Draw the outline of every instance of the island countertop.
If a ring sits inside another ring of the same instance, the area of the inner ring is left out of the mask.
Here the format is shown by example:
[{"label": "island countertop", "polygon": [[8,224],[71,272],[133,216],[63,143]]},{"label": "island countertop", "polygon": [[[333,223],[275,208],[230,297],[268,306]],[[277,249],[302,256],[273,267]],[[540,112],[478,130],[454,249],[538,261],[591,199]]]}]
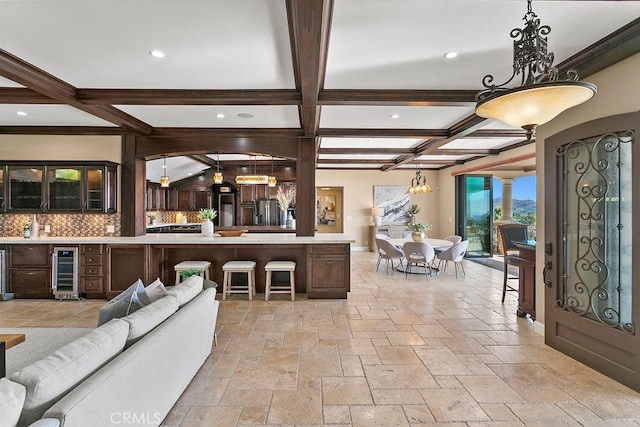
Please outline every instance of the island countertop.
[{"label": "island countertop", "polygon": [[344,234],[336,233],[317,234],[313,236],[299,236],[289,233],[246,233],[238,237],[221,237],[215,233],[213,237],[205,237],[196,233],[157,233],[134,237],[106,237],[102,236],[90,237],[66,237],[62,236],[30,238],[16,237],[0,237],[0,244],[125,244],[140,244],[144,245],[169,244],[202,245],[250,245],[254,244],[261,245],[267,244],[272,245],[321,244],[341,244],[354,243],[355,239],[351,238]]}]

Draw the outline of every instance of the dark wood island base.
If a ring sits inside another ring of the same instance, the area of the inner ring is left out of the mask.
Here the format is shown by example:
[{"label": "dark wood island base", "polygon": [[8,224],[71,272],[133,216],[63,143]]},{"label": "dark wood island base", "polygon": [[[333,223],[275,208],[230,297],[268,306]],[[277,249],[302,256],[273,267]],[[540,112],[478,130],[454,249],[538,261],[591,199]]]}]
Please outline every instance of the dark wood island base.
[{"label": "dark wood island base", "polygon": [[[265,286],[265,275],[264,267],[268,261],[287,260],[296,262],[295,280],[297,293],[306,293],[309,299],[345,299],[350,289],[350,240],[343,237],[298,237],[291,235],[246,234],[239,237],[228,238],[183,234],[158,234],[137,237],[89,238],[51,238],[30,240],[9,238],[0,240],[0,246],[5,246],[10,255],[10,261],[7,288],[18,298],[52,298],[50,278],[51,255],[55,246],[77,246],[81,255],[79,266],[79,294],[88,298],[111,298],[127,288],[139,278],[147,285],[158,277],[167,286],[173,285],[175,280],[174,266],[183,261],[198,260],[211,262],[210,275],[213,281],[222,284],[222,264],[232,260],[250,260],[256,262],[256,292],[263,293]],[[26,268],[30,270],[37,265],[44,273],[39,276],[22,277],[19,273]],[[22,253],[32,254],[37,252],[42,259],[18,259]],[[13,268],[17,274],[11,274]]]}]

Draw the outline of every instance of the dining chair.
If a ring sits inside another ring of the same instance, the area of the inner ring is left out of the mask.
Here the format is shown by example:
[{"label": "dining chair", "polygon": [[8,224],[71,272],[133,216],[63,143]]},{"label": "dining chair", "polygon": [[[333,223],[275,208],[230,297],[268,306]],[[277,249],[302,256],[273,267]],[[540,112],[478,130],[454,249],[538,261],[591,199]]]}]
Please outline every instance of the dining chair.
[{"label": "dining chair", "polygon": [[386,259],[387,265],[387,275],[389,271],[389,261],[393,270],[394,267],[393,262],[394,258],[399,260],[399,265],[403,265],[404,252],[395,246],[387,239],[380,239],[376,238],[376,245],[378,252],[378,259],[376,267],[376,271],[378,271],[379,265],[382,259]]},{"label": "dining chair", "polygon": [[444,237],[444,239],[445,240],[451,241],[454,245],[462,241],[462,237],[458,235],[451,235]]},{"label": "dining chair", "polygon": [[443,260],[445,263],[444,267],[441,271],[444,273],[446,270],[449,261],[454,262],[456,280],[458,276],[458,263],[462,268],[463,274],[467,275],[464,269],[464,265],[462,262],[468,248],[469,243],[468,239],[454,244],[453,246],[438,254],[439,261],[438,266],[439,271]]},{"label": "dining chair", "polygon": [[431,264],[435,257],[435,252],[433,247],[429,244],[425,242],[406,242],[403,246],[404,255],[406,260],[405,277],[411,272],[411,265],[422,266],[425,271],[425,275],[428,281],[428,276],[431,272]]},{"label": "dining chair", "polygon": [[527,239],[527,230],[528,226],[526,224],[512,223],[498,225],[499,232],[500,232],[504,257],[502,303],[504,303],[507,290],[508,291],[518,291],[518,289],[507,285],[508,280],[519,279],[518,275],[514,277],[508,277],[508,266],[512,265],[517,267],[521,264],[519,255],[512,252],[520,250],[513,242],[525,242]]}]

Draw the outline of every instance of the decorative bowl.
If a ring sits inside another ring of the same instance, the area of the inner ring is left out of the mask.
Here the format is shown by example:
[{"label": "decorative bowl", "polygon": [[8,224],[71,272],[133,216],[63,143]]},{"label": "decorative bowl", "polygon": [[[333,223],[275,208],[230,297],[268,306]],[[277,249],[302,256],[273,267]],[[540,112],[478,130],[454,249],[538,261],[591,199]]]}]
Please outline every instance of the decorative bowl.
[{"label": "decorative bowl", "polygon": [[236,237],[240,236],[245,233],[249,231],[245,229],[238,229],[236,230],[217,230],[216,233],[222,237]]}]

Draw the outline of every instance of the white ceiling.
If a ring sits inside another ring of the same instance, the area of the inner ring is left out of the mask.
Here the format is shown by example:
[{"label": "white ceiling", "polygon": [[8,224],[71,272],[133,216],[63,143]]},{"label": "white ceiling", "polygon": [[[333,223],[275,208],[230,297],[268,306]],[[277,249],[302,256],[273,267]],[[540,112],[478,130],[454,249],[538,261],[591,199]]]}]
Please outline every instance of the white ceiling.
[{"label": "white ceiling", "polygon": [[[77,88],[266,90],[273,89],[296,89],[285,0],[109,0],[48,0],[0,1],[0,48]],[[511,29],[521,27],[527,3],[523,0],[333,0],[325,74],[322,89],[423,89],[480,90],[483,76],[492,73],[500,82],[511,74],[512,50]],[[550,26],[549,47],[559,63],[640,16],[640,1],[533,1],[533,8],[543,24]],[[119,109],[154,127],[233,128],[301,128],[298,105],[114,105]],[[474,113],[474,103],[453,106],[431,105],[389,105],[382,100],[379,105],[321,105],[319,129],[445,129]],[[413,150],[426,140],[406,135],[321,137],[319,168],[380,168],[380,163],[347,163],[351,160],[391,160],[397,157],[383,149]],[[0,126],[90,126],[113,127],[113,124],[67,105],[0,104]],[[524,140],[520,137],[467,137],[454,140],[421,160],[465,160],[475,155],[442,155],[444,149],[503,149]],[[204,164],[185,158],[167,159],[175,180],[205,168]],[[480,130],[511,130],[503,123],[487,120]],[[149,163],[150,180],[160,176],[158,160]],[[361,149],[360,153],[323,153],[322,149]],[[0,77],[0,88],[21,87],[17,82]],[[154,58],[149,52],[157,48],[165,52],[165,58]],[[460,54],[453,60],[444,59],[444,53],[454,50]],[[252,119],[238,117],[241,113],[253,115]],[[423,167],[436,168],[445,164],[430,164]],[[16,111],[25,111],[27,116],[17,116]]]}]

